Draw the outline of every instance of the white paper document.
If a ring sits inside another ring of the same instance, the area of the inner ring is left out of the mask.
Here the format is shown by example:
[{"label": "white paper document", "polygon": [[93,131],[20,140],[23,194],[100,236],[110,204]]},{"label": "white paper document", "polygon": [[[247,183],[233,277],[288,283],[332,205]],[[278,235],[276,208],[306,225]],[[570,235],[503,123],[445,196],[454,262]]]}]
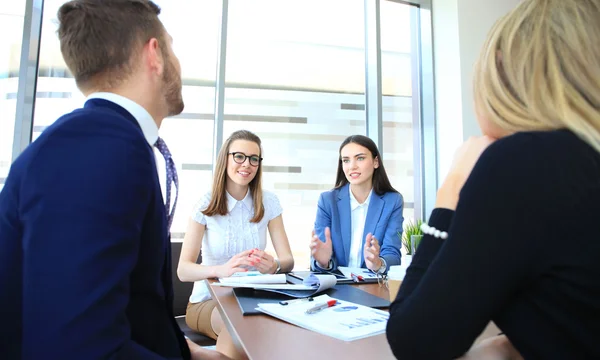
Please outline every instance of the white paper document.
[{"label": "white paper document", "polygon": [[328,289],[336,285],[336,278],[332,275],[327,275],[313,274],[305,279],[304,279],[302,284],[287,284],[285,280],[285,274],[277,274],[279,275],[283,275],[284,279],[283,283],[267,283],[253,282],[251,281],[260,277],[256,276],[240,277],[236,279],[249,278],[250,282],[241,282],[237,280],[230,280],[233,278],[224,278],[212,284],[214,286],[239,287],[276,292],[299,298],[311,296]]},{"label": "white paper document", "polygon": [[333,306],[328,307],[311,314],[307,314],[307,310],[319,305],[324,304],[333,299],[327,295],[315,296],[313,301],[294,302],[287,305],[282,305],[278,303],[259,303],[257,310],[300,327],[345,341],[352,341],[385,333],[387,321],[390,313],[361,305],[340,300]]},{"label": "white paper document", "polygon": [[286,274],[262,274],[257,271],[251,271],[247,272],[234,273],[231,277],[221,278],[220,277],[219,282],[223,283],[240,284],[286,284]]},{"label": "white paper document", "polygon": [[348,278],[352,278],[352,274],[363,277],[365,279],[377,279],[377,275],[373,272],[370,270],[366,268],[362,268],[348,267],[339,266],[338,269],[344,276]]}]

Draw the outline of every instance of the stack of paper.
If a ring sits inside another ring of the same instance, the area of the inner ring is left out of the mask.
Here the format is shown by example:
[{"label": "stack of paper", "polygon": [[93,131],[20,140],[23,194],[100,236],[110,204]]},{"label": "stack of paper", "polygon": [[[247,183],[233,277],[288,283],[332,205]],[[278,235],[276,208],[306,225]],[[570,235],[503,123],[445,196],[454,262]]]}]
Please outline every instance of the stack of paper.
[{"label": "stack of paper", "polygon": [[377,275],[373,272],[370,270],[366,268],[362,268],[346,267],[340,266],[339,265],[338,270],[343,273],[345,277],[350,278],[352,278],[352,274],[354,274],[363,278],[364,280],[362,281],[367,281],[371,280],[373,281],[377,281]]},{"label": "stack of paper", "polygon": [[234,284],[284,284],[287,282],[285,274],[262,274],[257,271],[250,271],[245,273],[235,273],[230,277],[223,278],[219,278],[219,282],[223,283]]},{"label": "stack of paper", "polygon": [[333,299],[325,294],[314,298],[314,301],[300,301],[282,305],[278,303],[259,303],[257,310],[300,327],[346,341],[351,341],[385,333],[386,325],[389,318],[389,313],[361,305],[337,299],[336,305],[325,308],[313,314],[306,314],[307,310],[320,304],[324,304]]},{"label": "stack of paper", "polygon": [[336,278],[332,275],[312,275],[304,280],[302,284],[287,284],[285,274],[271,275],[272,276],[283,275],[283,281],[278,283],[268,282],[261,282],[261,278],[269,275],[232,277],[219,279],[218,283],[213,283],[212,286],[242,287],[275,292],[298,298],[311,296],[326,290],[336,285]]}]

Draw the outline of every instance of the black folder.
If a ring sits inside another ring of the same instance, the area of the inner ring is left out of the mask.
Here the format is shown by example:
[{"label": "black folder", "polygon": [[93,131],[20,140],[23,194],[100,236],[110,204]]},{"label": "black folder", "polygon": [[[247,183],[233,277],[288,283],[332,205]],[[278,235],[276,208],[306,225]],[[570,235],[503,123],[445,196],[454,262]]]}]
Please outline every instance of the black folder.
[{"label": "black folder", "polygon": [[[277,303],[281,301],[290,300],[295,298],[281,294],[248,288],[234,288],[233,290],[243,315],[257,315],[262,313],[256,309],[259,303]],[[334,298],[351,302],[375,308],[384,309],[389,307],[390,303],[388,300],[375,296],[352,286],[342,285],[337,285],[332,288],[315,295],[316,296],[324,294]]]}]

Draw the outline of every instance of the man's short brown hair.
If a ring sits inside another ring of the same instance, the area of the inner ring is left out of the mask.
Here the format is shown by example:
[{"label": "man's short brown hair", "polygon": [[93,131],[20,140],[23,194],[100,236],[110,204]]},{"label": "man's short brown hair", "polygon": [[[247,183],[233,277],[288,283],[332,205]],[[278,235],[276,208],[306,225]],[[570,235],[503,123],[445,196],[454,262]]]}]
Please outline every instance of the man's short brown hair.
[{"label": "man's short brown hair", "polygon": [[157,38],[164,52],[164,28],[158,17],[160,13],[160,8],[150,0],[72,0],[62,5],[58,11],[59,28],[58,33],[62,54],[67,66],[75,78],[77,85],[82,91],[108,89],[117,86],[132,73],[138,53],[146,42],[153,38]]}]

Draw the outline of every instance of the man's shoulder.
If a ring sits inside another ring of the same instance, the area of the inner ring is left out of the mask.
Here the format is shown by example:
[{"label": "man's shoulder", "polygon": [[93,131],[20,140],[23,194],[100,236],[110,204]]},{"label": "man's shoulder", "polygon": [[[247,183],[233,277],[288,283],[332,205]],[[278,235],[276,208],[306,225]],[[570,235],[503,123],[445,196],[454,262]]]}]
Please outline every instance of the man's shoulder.
[{"label": "man's shoulder", "polygon": [[38,152],[45,151],[52,152],[53,149],[59,148],[63,151],[67,150],[78,151],[85,153],[86,149],[92,149],[87,145],[94,141],[100,141],[108,147],[116,143],[124,144],[149,148],[141,130],[134,122],[118,113],[100,108],[79,108],[60,117],[41,134],[35,141],[30,144],[23,154],[25,159],[27,154],[34,158]]},{"label": "man's shoulder", "polygon": [[76,109],[62,116],[53,124],[46,129],[42,135],[50,136],[54,133],[58,133],[66,131],[71,132],[75,135],[90,136],[105,136],[117,139],[121,139],[125,138],[142,140],[144,139],[142,130],[133,118],[130,119],[120,113],[105,107],[86,107]]},{"label": "man's shoulder", "polygon": [[[26,174],[33,175],[38,172],[31,173],[32,170],[46,171],[44,169],[53,168],[72,156],[89,159],[85,163],[94,168],[97,163],[107,159],[108,164],[112,158],[117,163],[129,163],[129,157],[134,156],[138,159],[149,159],[144,164],[150,164],[153,154],[140,129],[133,123],[118,113],[114,114],[92,109],[81,108],[73,111],[60,117],[23,151],[13,163],[8,176],[18,183]],[[135,164],[140,165],[139,160]]]}]

